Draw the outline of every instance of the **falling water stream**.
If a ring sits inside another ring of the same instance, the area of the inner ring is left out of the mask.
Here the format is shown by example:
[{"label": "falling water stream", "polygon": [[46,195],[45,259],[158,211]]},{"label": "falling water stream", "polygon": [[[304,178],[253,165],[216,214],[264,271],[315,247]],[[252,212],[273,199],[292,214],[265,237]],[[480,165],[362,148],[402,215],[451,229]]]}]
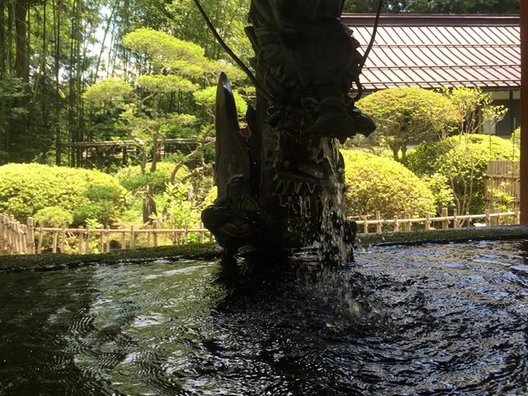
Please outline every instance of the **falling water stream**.
[{"label": "falling water stream", "polygon": [[241,267],[222,270],[217,263],[160,260],[153,263],[96,266],[48,272],[3,273],[0,277],[0,395],[410,395],[421,394],[448,395],[528,395],[528,241],[458,243],[457,244],[368,248],[356,252],[356,263],[323,271],[313,269],[300,258],[290,266]]}]

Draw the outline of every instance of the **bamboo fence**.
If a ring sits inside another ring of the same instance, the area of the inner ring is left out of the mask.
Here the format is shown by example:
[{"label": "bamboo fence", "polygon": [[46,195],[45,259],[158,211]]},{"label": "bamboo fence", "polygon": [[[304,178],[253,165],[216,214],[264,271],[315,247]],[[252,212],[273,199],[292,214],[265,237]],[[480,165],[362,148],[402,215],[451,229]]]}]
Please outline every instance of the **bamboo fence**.
[{"label": "bamboo fence", "polygon": [[440,216],[435,217],[428,214],[420,218],[411,218],[409,214],[404,213],[401,218],[397,216],[391,219],[383,219],[378,210],[373,217],[363,216],[351,217],[350,220],[356,221],[358,225],[358,232],[363,234],[389,232],[408,232],[419,229],[427,231],[437,229],[455,229],[477,225],[481,226],[498,225],[511,225],[520,223],[520,212],[518,211],[495,213],[486,210],[484,214],[472,214],[458,215],[457,210],[453,210],[453,214],[449,216],[447,208],[442,208]]},{"label": "bamboo fence", "polygon": [[[214,238],[208,230],[202,227],[185,229],[161,229],[158,222],[154,222],[150,227],[138,229],[134,227],[113,229],[107,228],[102,229],[78,228],[52,228],[36,226],[32,218],[28,218],[27,223],[23,225],[12,216],[3,213],[0,217],[0,254],[38,254],[46,252],[79,254],[104,253],[113,250],[121,250],[134,249],[138,247],[154,247],[168,245],[178,245],[188,243],[192,236],[198,243],[213,242]],[[451,216],[445,207],[438,217],[427,215],[420,218],[412,218],[407,214],[403,214],[401,218],[383,219],[379,211],[373,216],[358,216],[349,219],[357,222],[359,233],[407,232],[418,229],[425,230],[459,228],[476,225],[520,224],[520,211],[497,213],[487,211],[483,214],[465,215],[459,215],[455,210]]]},{"label": "bamboo fence", "polygon": [[138,247],[154,247],[168,245],[187,244],[194,235],[197,242],[202,243],[214,241],[212,234],[205,228],[168,229],[160,228],[158,222],[154,221],[149,228],[136,228],[132,225],[128,228],[102,228],[93,229],[81,227],[77,228],[56,228],[35,226],[32,218],[28,218],[27,223],[23,225],[11,216],[3,213],[0,218],[0,253],[7,254],[38,254],[46,252],[57,253],[87,254],[94,253],[104,253],[113,250],[123,250],[134,249]]},{"label": "bamboo fence", "polygon": [[[515,161],[495,160],[488,163],[485,179],[485,194],[486,208],[492,210],[495,208],[507,205],[518,208],[520,199],[520,165],[519,161]],[[512,202],[505,202],[506,199]]]}]

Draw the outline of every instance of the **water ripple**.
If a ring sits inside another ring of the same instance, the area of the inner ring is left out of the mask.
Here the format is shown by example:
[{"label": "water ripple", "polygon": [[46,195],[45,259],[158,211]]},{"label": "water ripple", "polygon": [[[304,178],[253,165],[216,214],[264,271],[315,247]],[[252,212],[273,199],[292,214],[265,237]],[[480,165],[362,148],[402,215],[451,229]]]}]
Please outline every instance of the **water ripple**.
[{"label": "water ripple", "polygon": [[357,262],[344,268],[320,271],[285,268],[223,273],[215,263],[187,262],[183,263],[157,262],[136,265],[82,268],[56,272],[5,274],[0,281],[0,325],[3,337],[0,341],[0,394],[137,395],[475,395],[491,394],[517,395],[528,394],[528,241],[514,241],[364,249],[356,254]]}]

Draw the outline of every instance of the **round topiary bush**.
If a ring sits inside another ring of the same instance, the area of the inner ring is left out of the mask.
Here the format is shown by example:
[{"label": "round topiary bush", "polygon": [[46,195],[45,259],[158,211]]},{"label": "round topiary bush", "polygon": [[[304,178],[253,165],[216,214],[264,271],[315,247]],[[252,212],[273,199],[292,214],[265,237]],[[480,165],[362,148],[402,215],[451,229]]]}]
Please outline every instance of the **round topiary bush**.
[{"label": "round topiary bush", "polygon": [[458,212],[483,213],[484,208],[485,175],[489,161],[496,160],[510,160],[514,161],[519,159],[519,149],[509,141],[496,136],[476,134],[464,134],[450,137],[434,143],[428,142],[422,143],[408,155],[408,166],[415,174],[431,176],[437,174],[442,175],[448,182],[456,197]]},{"label": "round topiary bush", "polygon": [[405,164],[409,146],[417,144],[425,140],[433,141],[454,128],[461,120],[461,114],[449,99],[441,93],[420,88],[410,87],[393,88],[377,91],[364,97],[357,102],[357,106],[366,114],[373,118],[377,128],[365,141],[355,139],[360,145],[382,145],[390,148],[394,159]]},{"label": "round topiary bush", "polygon": [[116,221],[124,209],[124,195],[126,191],[115,177],[97,171],[63,167],[58,167],[36,164],[9,164],[0,167],[0,211],[7,211],[12,214],[20,221],[25,221],[27,217],[33,216],[40,210],[52,206],[60,208],[73,214],[73,225],[83,224],[88,218],[104,224],[110,224]]},{"label": "round topiary bush", "polygon": [[421,216],[427,213],[435,213],[435,200],[432,193],[421,180],[404,166],[394,160],[359,151],[342,151],[345,162],[345,179],[348,190],[345,197],[348,215],[362,215],[371,214],[380,211],[383,218],[391,218],[403,212],[407,212],[413,216]]}]

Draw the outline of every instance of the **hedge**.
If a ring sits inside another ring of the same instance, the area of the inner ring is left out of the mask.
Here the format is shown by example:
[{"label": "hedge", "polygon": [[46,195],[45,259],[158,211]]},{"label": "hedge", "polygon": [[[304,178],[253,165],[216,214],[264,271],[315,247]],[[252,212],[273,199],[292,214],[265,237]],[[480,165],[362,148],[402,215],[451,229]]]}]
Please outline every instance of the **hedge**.
[{"label": "hedge", "polygon": [[52,209],[43,212],[42,210],[50,207],[59,208],[73,215],[73,225],[84,224],[88,219],[107,224],[115,222],[124,209],[124,197],[126,190],[121,186],[116,178],[98,171],[64,167],[58,167],[36,164],[8,164],[0,167],[0,211],[6,211],[14,215],[19,221],[23,221],[40,211],[39,217],[46,218],[51,214]]},{"label": "hedge", "polygon": [[379,210],[384,218],[391,218],[404,212],[408,212],[411,216],[422,216],[426,213],[435,213],[435,200],[432,193],[421,180],[404,166],[394,160],[359,151],[350,150],[342,152],[345,162],[345,178],[347,189],[345,200],[348,215],[359,215],[372,214]]}]

